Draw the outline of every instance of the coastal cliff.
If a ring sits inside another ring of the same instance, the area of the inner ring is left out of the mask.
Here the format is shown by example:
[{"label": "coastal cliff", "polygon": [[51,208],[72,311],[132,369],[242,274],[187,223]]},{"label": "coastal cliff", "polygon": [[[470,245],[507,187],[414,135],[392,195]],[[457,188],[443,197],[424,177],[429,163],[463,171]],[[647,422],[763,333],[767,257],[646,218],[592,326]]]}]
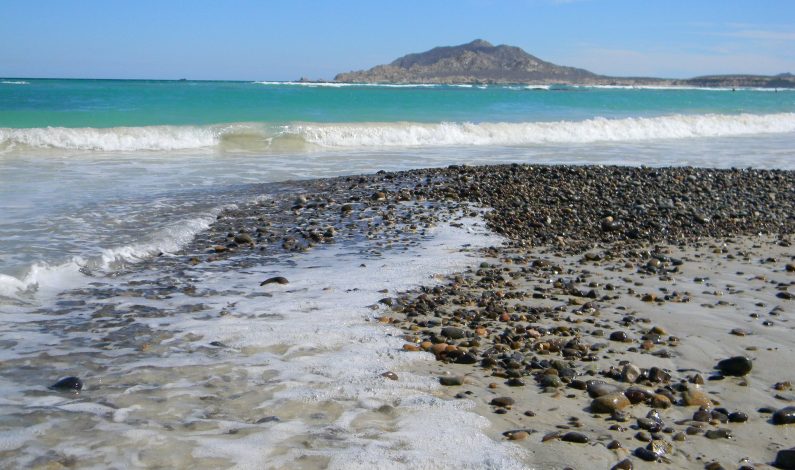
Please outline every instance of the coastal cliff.
[{"label": "coastal cliff", "polygon": [[470,43],[454,46],[437,47],[424,52],[405,55],[388,64],[378,65],[369,69],[338,74],[334,81],[346,83],[423,83],[446,84],[566,84],[632,86],[684,86],[707,87],[752,87],[795,88],[795,77],[789,73],[772,76],[744,75],[714,75],[681,80],[647,77],[615,77],[600,75],[581,68],[557,65],[540,59],[515,46],[495,45],[479,38]]}]

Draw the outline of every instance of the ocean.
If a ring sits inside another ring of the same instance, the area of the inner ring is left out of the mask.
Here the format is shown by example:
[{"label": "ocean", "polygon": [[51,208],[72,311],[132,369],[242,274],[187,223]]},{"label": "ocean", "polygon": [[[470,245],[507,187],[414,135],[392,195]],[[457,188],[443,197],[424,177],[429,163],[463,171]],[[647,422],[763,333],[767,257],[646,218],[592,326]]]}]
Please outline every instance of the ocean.
[{"label": "ocean", "polygon": [[[365,237],[255,260],[249,255],[185,269],[177,265],[181,250],[209,231],[221,216],[302,191],[302,180],[439,166],[508,163],[679,166],[795,169],[795,90],[672,89],[554,86],[347,85],[326,83],[0,79],[0,362],[0,455],[18,467],[50,459],[74,459],[84,467],[262,467],[262,462],[285,468],[298,459],[305,467],[399,466],[422,462],[425,455],[445,456],[463,467],[512,467],[517,451],[496,444],[481,432],[485,424],[461,402],[449,403],[434,396],[436,382],[408,372],[398,384],[385,383],[378,374],[419,359],[393,353],[402,343],[399,332],[375,326],[370,307],[389,291],[415,288],[472,264],[477,248],[501,243],[476,217],[430,227],[395,248]],[[80,376],[86,388],[75,396],[49,392],[47,386],[66,375]],[[258,281],[277,274],[291,279],[284,291],[263,290]],[[441,428],[450,433],[445,440],[432,439]],[[403,411],[383,410],[397,401]],[[451,419],[463,424],[450,432]]]}]

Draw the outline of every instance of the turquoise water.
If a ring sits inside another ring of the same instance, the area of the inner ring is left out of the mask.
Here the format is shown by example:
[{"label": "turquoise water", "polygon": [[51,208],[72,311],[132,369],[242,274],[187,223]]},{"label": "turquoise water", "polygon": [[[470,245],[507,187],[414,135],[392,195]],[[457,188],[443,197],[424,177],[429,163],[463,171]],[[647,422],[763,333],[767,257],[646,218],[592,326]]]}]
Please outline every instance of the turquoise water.
[{"label": "turquoise water", "polygon": [[795,168],[795,91],[495,86],[389,86],[250,82],[0,79],[0,296],[59,282],[82,270],[108,270],[119,259],[128,261],[175,249],[208,224],[208,214],[239,199],[241,186],[257,183],[456,164],[535,163],[732,166]]},{"label": "turquoise water", "polygon": [[282,85],[245,82],[83,80],[5,79],[1,82],[23,81],[27,84],[0,83],[0,127],[29,128],[52,126],[75,127],[102,127],[169,125],[201,125],[238,122],[286,123],[291,122],[439,122],[443,121],[500,122],[578,120],[596,117],[658,116],[667,114],[744,113],[768,114],[795,111],[795,92],[730,91],[635,89],[568,88],[546,90],[493,86],[484,89],[447,86],[427,87],[383,87],[349,86],[343,87]]}]

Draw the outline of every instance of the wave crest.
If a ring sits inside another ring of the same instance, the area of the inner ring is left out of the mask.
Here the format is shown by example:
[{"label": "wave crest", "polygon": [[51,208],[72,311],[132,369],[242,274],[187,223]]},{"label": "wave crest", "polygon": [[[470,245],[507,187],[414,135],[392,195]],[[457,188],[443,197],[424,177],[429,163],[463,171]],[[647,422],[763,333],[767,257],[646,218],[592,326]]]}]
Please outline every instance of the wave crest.
[{"label": "wave crest", "polygon": [[242,123],[208,126],[160,126],[101,128],[69,128],[57,127],[18,129],[0,128],[0,148],[26,147],[97,151],[164,151],[206,148],[261,151],[274,150],[293,150],[310,145],[328,148],[421,147],[442,146],[528,146],[542,144],[588,143],[731,136],[795,132],[795,112],[763,115],[747,114],[732,115],[712,114],[609,119],[601,117],[578,121],[539,122],[429,123],[396,122],[384,123],[297,123],[278,126],[258,123]]}]

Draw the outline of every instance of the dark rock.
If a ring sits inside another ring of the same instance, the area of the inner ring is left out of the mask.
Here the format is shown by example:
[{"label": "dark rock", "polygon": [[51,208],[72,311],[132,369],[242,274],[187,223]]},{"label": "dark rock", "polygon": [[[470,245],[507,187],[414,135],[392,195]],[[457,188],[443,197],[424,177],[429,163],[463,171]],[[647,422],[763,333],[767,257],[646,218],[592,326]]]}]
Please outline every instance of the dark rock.
[{"label": "dark rock", "polygon": [[68,376],[61,379],[56,382],[48,387],[49,389],[61,392],[69,392],[78,393],[83,387],[83,383],[80,378],[72,376]]},{"label": "dark rock", "polygon": [[717,364],[717,368],[723,375],[732,376],[743,376],[748,374],[752,369],[752,360],[743,356],[737,356],[722,360]]},{"label": "dark rock", "polygon": [[269,284],[275,283],[283,285],[290,283],[287,279],[281,276],[276,276],[265,280],[260,283],[260,286],[263,286]]},{"label": "dark rock", "polygon": [[795,423],[795,406],[789,406],[778,410],[773,413],[772,420],[773,424],[778,425],[782,425],[791,424]]},{"label": "dark rock", "polygon": [[561,441],[576,443],[580,443],[584,444],[589,442],[589,438],[584,434],[577,432],[568,432],[561,437]]},{"label": "dark rock", "polygon": [[494,406],[501,407],[505,407],[512,406],[515,402],[514,398],[508,397],[496,397],[491,400],[490,404]]},{"label": "dark rock", "polygon": [[612,467],[611,470],[631,470],[633,469],[633,465],[631,460],[629,459],[624,459]]},{"label": "dark rock", "polygon": [[441,335],[451,339],[460,339],[465,337],[465,333],[463,329],[454,327],[448,327],[450,326],[442,328],[440,333]]},{"label": "dark rock", "polygon": [[780,469],[791,470],[795,470],[795,448],[790,448],[792,449],[779,450],[777,454],[774,462],[774,466]]},{"label": "dark rock", "polygon": [[444,376],[439,378],[440,384],[444,386],[459,386],[463,384],[463,378],[459,376]]}]

